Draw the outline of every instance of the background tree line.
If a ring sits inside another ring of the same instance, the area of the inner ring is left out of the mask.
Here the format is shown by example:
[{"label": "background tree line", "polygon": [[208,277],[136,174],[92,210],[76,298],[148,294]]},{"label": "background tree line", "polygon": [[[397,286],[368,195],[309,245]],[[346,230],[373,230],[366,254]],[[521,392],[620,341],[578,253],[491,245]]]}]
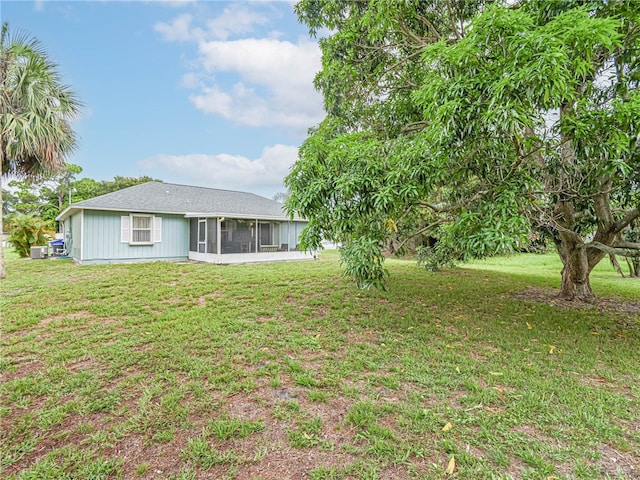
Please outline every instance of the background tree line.
[{"label": "background tree line", "polygon": [[71,204],[140,184],[152,181],[161,181],[148,176],[132,177],[116,176],[111,180],[96,180],[89,178],[76,179],[76,176],[82,172],[82,168],[73,164],[67,164],[63,170],[43,179],[21,179],[11,180],[2,191],[4,201],[3,212],[6,217],[16,214],[34,214],[49,222],[53,222],[60,213]]}]

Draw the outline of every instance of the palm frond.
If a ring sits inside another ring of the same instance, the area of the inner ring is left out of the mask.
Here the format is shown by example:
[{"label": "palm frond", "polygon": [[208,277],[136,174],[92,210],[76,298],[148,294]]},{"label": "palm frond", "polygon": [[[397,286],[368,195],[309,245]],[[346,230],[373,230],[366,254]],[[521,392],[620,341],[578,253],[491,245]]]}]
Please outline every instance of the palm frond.
[{"label": "palm frond", "polygon": [[6,22],[0,30],[0,144],[1,174],[32,177],[53,172],[62,168],[65,164],[64,160],[76,147],[76,138],[70,123],[79,115],[81,104],[75,94],[68,86],[63,84],[56,65],[49,60],[44,49],[38,40],[21,31],[11,36]]}]

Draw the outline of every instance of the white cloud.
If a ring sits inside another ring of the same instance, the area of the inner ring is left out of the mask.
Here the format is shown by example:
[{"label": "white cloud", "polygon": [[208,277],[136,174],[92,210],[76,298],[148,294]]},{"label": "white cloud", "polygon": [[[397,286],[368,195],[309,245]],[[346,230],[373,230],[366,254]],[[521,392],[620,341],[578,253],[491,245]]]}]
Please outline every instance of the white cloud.
[{"label": "white cloud", "polygon": [[191,72],[183,75],[182,80],[180,83],[181,87],[189,89],[193,89],[201,87],[204,87],[204,83],[202,82],[201,75],[195,72]]},{"label": "white cloud", "polygon": [[154,30],[158,32],[168,41],[183,41],[198,40],[204,37],[204,32],[200,29],[191,27],[193,16],[189,14],[183,14],[176,17],[169,23],[159,22],[154,25]]},{"label": "white cloud", "polygon": [[268,126],[287,126],[305,130],[321,121],[324,115],[321,95],[314,89],[313,79],[321,67],[321,52],[317,43],[304,38],[293,41],[283,40],[283,33],[273,30],[267,33],[261,38],[239,38],[229,41],[230,37],[252,33],[255,27],[269,25],[270,18],[254,4],[232,3],[214,18],[207,20],[202,17],[185,14],[177,16],[169,23],[158,22],[154,28],[168,41],[190,41],[198,44],[198,58],[191,66],[191,70],[182,77],[182,86],[193,91],[189,98],[196,108],[206,113],[217,115],[236,123],[255,127]]},{"label": "white cloud", "polygon": [[321,54],[317,44],[302,39],[296,43],[270,38],[258,39],[251,38],[232,41],[212,41],[200,43],[201,63],[207,73],[233,73],[240,79],[225,90],[216,82],[201,87],[200,92],[189,97],[196,107],[208,113],[215,113],[239,123],[254,126],[281,125],[305,128],[313,126],[323,118],[322,101],[320,94],[313,88],[313,79],[321,64]]},{"label": "white cloud", "polygon": [[189,5],[196,4],[199,0],[146,0],[147,2],[152,3],[159,3],[166,6],[174,8],[180,8]]},{"label": "white cloud", "polygon": [[[264,25],[269,23],[269,18],[265,15],[249,8],[243,3],[233,3],[224,9],[220,15],[204,22],[207,27],[203,28],[194,26],[194,17],[189,14],[183,14],[176,17],[171,22],[157,22],[154,26],[154,30],[160,33],[166,41],[204,41],[212,39],[221,40],[226,40],[232,35],[247,34],[253,31],[255,25]],[[183,5],[188,2],[184,0]]]},{"label": "white cloud", "polygon": [[221,15],[207,22],[208,30],[212,37],[223,40],[227,40],[231,34],[246,34],[252,32],[255,25],[264,25],[269,23],[268,17],[254,10],[248,9],[246,4],[237,3],[227,6]]},{"label": "white cloud", "polygon": [[289,172],[291,165],[297,160],[298,152],[297,147],[278,144],[264,148],[259,158],[251,160],[243,156],[222,153],[218,154],[157,155],[137,163],[139,167],[149,170],[156,170],[161,178],[197,185],[235,190],[250,191],[270,197],[279,191],[283,191],[283,179]]}]

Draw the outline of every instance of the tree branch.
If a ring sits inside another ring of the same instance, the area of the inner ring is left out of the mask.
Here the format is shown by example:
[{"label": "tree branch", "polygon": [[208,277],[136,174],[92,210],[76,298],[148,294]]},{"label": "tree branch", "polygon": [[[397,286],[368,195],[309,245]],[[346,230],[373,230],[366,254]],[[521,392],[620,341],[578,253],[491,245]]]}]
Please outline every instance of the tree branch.
[{"label": "tree branch", "polygon": [[396,251],[400,250],[404,245],[406,243],[410,240],[430,230],[432,230],[438,226],[447,222],[445,219],[441,219],[428,225],[420,229],[412,234],[408,236],[397,246]]},{"label": "tree branch", "polygon": [[620,241],[621,242],[617,242],[614,246],[615,248],[619,248],[635,250],[640,250],[640,243],[636,242]]},{"label": "tree branch", "polygon": [[640,217],[640,209],[636,207],[626,213],[625,217],[620,221],[615,223],[615,227],[616,233],[618,233],[628,226],[632,222],[636,219]]},{"label": "tree branch", "polygon": [[400,32],[414,42],[414,45],[410,44],[413,47],[422,48],[428,45],[431,42],[425,42],[425,39],[417,35],[409,30],[405,24],[401,23],[399,25]]},{"label": "tree branch", "polygon": [[420,122],[416,122],[409,124],[405,125],[402,129],[403,134],[404,133],[408,133],[422,130],[430,125],[432,123],[429,121],[418,121]]},{"label": "tree branch", "polygon": [[472,196],[458,203],[452,205],[438,206],[433,204],[425,201],[419,202],[418,201],[417,205],[428,208],[437,213],[452,213],[466,208],[473,203],[479,199],[487,195],[491,190],[479,190]]},{"label": "tree branch", "polygon": [[447,7],[450,25],[452,32],[458,40],[462,38],[460,34],[457,29],[451,4],[450,0],[446,0]]},{"label": "tree branch", "polygon": [[418,19],[430,29],[435,33],[436,40],[440,40],[442,37],[441,33],[438,31],[431,21],[430,21],[425,17],[421,15],[416,13],[416,18]]},{"label": "tree branch", "polygon": [[625,257],[640,257],[640,244],[634,244],[638,246],[635,249],[621,248],[609,246],[603,244],[599,242],[590,242],[584,246],[594,248],[603,251],[611,255],[617,255]]}]

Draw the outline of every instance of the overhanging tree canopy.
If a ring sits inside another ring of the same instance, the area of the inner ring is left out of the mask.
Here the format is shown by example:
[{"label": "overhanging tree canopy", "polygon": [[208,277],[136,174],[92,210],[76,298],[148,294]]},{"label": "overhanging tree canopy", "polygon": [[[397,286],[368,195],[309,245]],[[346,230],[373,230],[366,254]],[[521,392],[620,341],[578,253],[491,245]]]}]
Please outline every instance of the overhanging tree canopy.
[{"label": "overhanging tree canopy", "polygon": [[508,251],[522,244],[533,231],[544,231],[553,238],[563,264],[561,296],[585,299],[592,295],[588,274],[607,253],[638,255],[640,244],[622,241],[621,232],[639,217],[640,162],[638,156],[640,109],[638,54],[640,43],[640,3],[610,0],[575,2],[544,0],[505,2],[442,0],[400,2],[304,0],[296,6],[300,19],[309,25],[312,34],[325,27],[333,32],[320,40],[324,65],[315,82],[325,97],[327,117],[302,145],[299,159],[285,182],[291,191],[288,208],[311,219],[304,238],[308,246],[317,246],[323,237],[343,243],[341,255],[348,271],[362,286],[379,285],[385,280],[381,248],[388,237],[407,237],[422,231],[433,231],[440,238],[434,252],[441,258],[464,258]]}]

